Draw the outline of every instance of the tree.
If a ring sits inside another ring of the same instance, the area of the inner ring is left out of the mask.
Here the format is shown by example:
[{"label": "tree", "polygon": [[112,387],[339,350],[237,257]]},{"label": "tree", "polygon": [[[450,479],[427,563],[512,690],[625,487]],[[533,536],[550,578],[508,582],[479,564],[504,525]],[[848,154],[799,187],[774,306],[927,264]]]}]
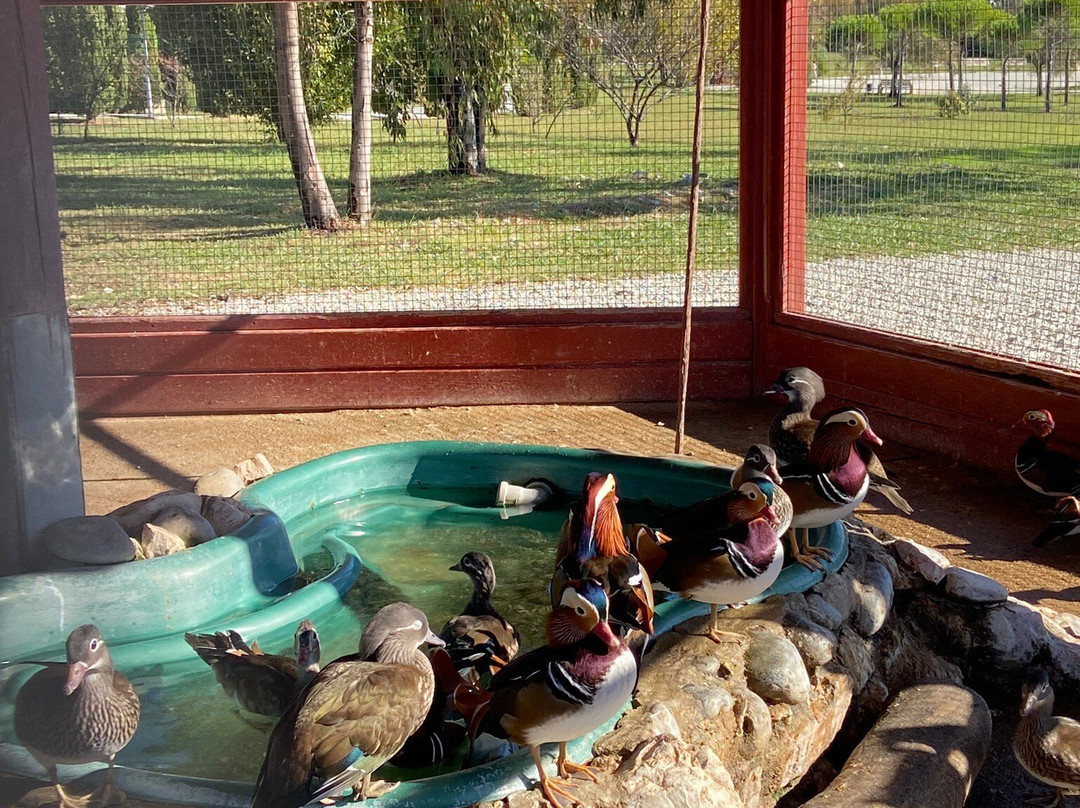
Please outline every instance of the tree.
[{"label": "tree", "polygon": [[[561,48],[567,62],[574,71],[588,77],[616,106],[623,118],[630,147],[638,146],[643,121],[650,110],[666,98],[692,84],[696,73],[698,44],[699,4],[690,0],[567,0],[557,5],[563,24],[559,34]],[[706,75],[723,74],[722,60],[733,58],[732,39],[736,34],[731,2],[716,2],[710,23],[721,46],[715,49]]]},{"label": "tree", "polygon": [[825,33],[826,47],[831,52],[848,54],[850,61],[850,76],[854,77],[857,72],[857,60],[859,56],[880,51],[885,43],[886,31],[882,19],[875,15],[864,14],[862,15],[843,15],[833,20],[828,26]]},{"label": "tree", "polygon": [[1080,32],[1080,0],[1027,0],[1018,15],[1019,26],[1023,32],[1041,42],[1041,60],[1045,68],[1045,86],[1043,87],[1044,111],[1048,113],[1052,111],[1052,77],[1059,48],[1067,50]]},{"label": "tree", "polygon": [[893,5],[884,7],[878,12],[883,25],[886,39],[885,51],[891,65],[892,73],[890,96],[895,99],[895,106],[903,107],[903,74],[905,61],[920,25],[920,7],[912,3],[898,3]]},{"label": "tree", "polygon": [[349,190],[347,206],[347,215],[362,225],[370,223],[372,212],[371,179],[372,134],[372,63],[374,39],[374,10],[372,0],[359,0],[355,4],[356,34],[357,41],[352,108]]},{"label": "tree", "polygon": [[[946,43],[950,91],[963,90],[963,59],[969,43],[982,37],[987,26],[995,18],[997,11],[989,0],[932,0],[927,5],[930,25]],[[955,52],[958,61],[953,61]],[[955,85],[959,79],[959,88]]]},{"label": "tree", "polygon": [[1002,111],[1007,111],[1007,88],[1008,66],[1010,59],[1024,56],[1027,48],[1016,16],[1005,11],[998,11],[996,17],[990,21],[985,30],[986,53],[1001,60],[1000,107]]},{"label": "tree", "polygon": [[50,112],[77,112],[84,117],[84,139],[89,137],[89,123],[104,111],[117,108],[123,101],[126,87],[127,40],[127,23],[124,7],[104,6],[74,6],[70,7],[46,7],[42,9],[42,17],[49,85]]},{"label": "tree", "polygon": [[300,196],[303,216],[307,227],[315,229],[337,229],[339,217],[316,154],[314,142],[308,117],[301,74],[299,17],[296,2],[280,2],[273,5],[274,41],[274,58],[278,105],[281,117],[281,129]]}]

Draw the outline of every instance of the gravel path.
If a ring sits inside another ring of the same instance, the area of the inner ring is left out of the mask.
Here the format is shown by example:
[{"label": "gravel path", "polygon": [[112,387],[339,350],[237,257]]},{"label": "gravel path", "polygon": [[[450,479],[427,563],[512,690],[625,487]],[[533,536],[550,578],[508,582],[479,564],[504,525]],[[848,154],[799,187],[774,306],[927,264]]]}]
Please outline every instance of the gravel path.
[{"label": "gravel path", "polygon": [[[975,251],[955,255],[839,258],[807,267],[807,313],[815,316],[1080,371],[1080,250],[1038,249],[1007,253]],[[467,287],[341,288],[266,296],[148,305],[136,311],[111,309],[93,313],[153,316],[196,314],[308,313],[528,309],[556,305],[560,308],[657,308],[682,306],[683,274],[667,273],[611,280],[566,279],[543,282],[483,283]],[[695,276],[695,306],[734,306],[738,299],[738,277],[734,271],[707,271]]]}]

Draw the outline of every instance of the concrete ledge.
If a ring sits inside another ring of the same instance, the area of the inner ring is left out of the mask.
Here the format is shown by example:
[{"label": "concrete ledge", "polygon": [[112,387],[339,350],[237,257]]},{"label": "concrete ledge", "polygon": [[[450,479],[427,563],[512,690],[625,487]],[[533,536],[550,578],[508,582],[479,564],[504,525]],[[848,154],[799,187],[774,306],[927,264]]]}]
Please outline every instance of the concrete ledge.
[{"label": "concrete ledge", "polygon": [[979,694],[965,687],[949,683],[918,684],[900,692],[853,753],[839,775],[826,790],[805,804],[807,808],[961,808],[980,769],[987,758],[991,735],[991,717],[986,703]]}]

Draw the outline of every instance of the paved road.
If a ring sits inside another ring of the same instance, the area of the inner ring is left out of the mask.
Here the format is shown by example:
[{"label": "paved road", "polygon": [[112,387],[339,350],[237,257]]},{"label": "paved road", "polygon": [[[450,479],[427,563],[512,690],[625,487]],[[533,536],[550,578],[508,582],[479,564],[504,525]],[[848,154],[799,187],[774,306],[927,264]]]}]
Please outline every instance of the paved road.
[{"label": "paved road", "polygon": [[[914,95],[941,95],[949,90],[948,72],[942,72],[904,74],[905,81],[910,81]],[[996,94],[1000,92],[1000,72],[996,70],[969,70],[964,73],[964,85],[977,94]],[[1009,70],[1007,77],[1008,92],[1034,94],[1036,89],[1036,74],[1032,71],[1019,68]],[[840,93],[848,86],[848,76],[830,76],[814,79],[810,87],[810,93]],[[876,95],[880,82],[889,83],[892,73],[881,71],[859,80],[858,85],[864,89],[869,83]],[[1054,80],[1054,87],[1060,91],[1063,79],[1059,73]],[[1080,73],[1074,73],[1072,86],[1080,88],[1077,77]]]}]

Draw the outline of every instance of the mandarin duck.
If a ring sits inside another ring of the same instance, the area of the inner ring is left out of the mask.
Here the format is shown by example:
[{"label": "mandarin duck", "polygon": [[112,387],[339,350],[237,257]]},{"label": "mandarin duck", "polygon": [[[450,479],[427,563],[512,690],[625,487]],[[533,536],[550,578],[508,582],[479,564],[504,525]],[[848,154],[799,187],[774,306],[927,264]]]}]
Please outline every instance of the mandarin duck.
[{"label": "mandarin duck", "polygon": [[1034,538],[1033,545],[1039,547],[1062,538],[1080,535],[1080,501],[1074,495],[1061,498],[1058,502],[1050,524]]},{"label": "mandarin duck", "polygon": [[609,596],[611,619],[623,634],[636,630],[653,635],[654,600],[651,583],[635,556],[630,552],[617,506],[616,483],[614,475],[592,472],[586,476],[583,485],[582,500],[574,505],[560,532],[556,555],[556,567],[551,586],[552,606],[560,602],[562,588],[566,581],[593,577],[600,581]]},{"label": "mandarin duck", "polygon": [[225,693],[241,709],[258,714],[276,717],[281,715],[292,700],[319,671],[320,645],[318,634],[310,620],[304,619],[298,626],[294,635],[295,659],[282,655],[263,654],[255,641],[249,646],[237,632],[231,630],[212,634],[185,634],[185,640],[212,670]]},{"label": "mandarin duck", "polygon": [[[617,714],[627,702],[636,686],[638,670],[634,655],[609,624],[609,599],[598,581],[591,579],[565,581],[559,600],[547,616],[545,626],[546,644],[513,660],[494,675],[486,691],[472,686],[459,688],[454,703],[468,722],[472,738],[484,732],[530,749],[538,773],[541,792],[556,808],[561,808],[560,796],[575,799],[564,779],[579,771],[596,780],[590,767],[573,763],[567,759],[566,744],[596,729]],[[562,782],[548,776],[543,769],[539,748],[544,743],[559,743],[557,770]]]},{"label": "mandarin duck", "polygon": [[[818,557],[829,558],[832,553],[825,548],[810,546],[808,542],[809,529],[825,526],[850,515],[865,497],[869,486],[869,476],[865,460],[857,445],[858,441],[863,440],[879,445],[881,441],[870,427],[867,417],[860,409],[850,408],[831,411],[818,424],[806,462],[785,466],[783,488],[791,500],[794,512],[790,536],[793,560],[811,569],[821,569]],[[803,532],[802,543],[795,535],[800,528]]]},{"label": "mandarin duck", "polygon": [[465,554],[449,570],[465,573],[473,583],[473,595],[460,614],[445,624],[439,636],[446,644],[446,650],[458,668],[470,668],[478,674],[490,673],[505,665],[519,651],[520,639],[518,631],[494,608],[490,599],[496,587],[496,577],[493,563],[486,553],[473,551]]},{"label": "mandarin duck", "polygon": [[286,710],[270,735],[266,755],[256,782],[252,808],[297,808],[310,802],[339,797],[351,788],[356,799],[363,799],[372,791],[371,774],[397,753],[424,721],[433,703],[435,684],[431,661],[419,648],[425,643],[438,647],[444,643],[430,631],[425,613],[400,601],[383,607],[373,617],[362,634],[359,654],[338,658],[323,668]]},{"label": "mandarin duck", "polygon": [[773,483],[773,498],[771,506],[776,518],[772,525],[777,536],[784,536],[790,527],[793,514],[793,508],[790,499],[781,487],[783,480],[779,473],[777,453],[769,446],[764,444],[755,444],[748,449],[741,464],[733,472],[730,485],[734,489],[739,487],[745,482],[766,479]]},{"label": "mandarin duck", "polygon": [[[765,393],[786,395],[788,401],[771,423],[769,433],[769,442],[776,450],[782,466],[805,461],[818,423],[811,415],[812,408],[825,397],[824,383],[820,376],[809,368],[797,367],[782,371],[773,385]],[[880,459],[868,445],[861,441],[856,445],[868,469],[871,490],[883,496],[902,513],[910,515],[914,510],[899,492],[899,486],[890,479]]]},{"label": "mandarin duck", "polygon": [[452,696],[457,687],[467,682],[460,674],[454,661],[445,648],[436,647],[429,654],[435,681],[434,696],[427,715],[419,728],[411,735],[403,746],[388,762],[393,766],[412,769],[431,767],[442,762],[466,741],[467,730],[461,723],[447,720],[448,709],[452,706]]},{"label": "mandarin duck", "polygon": [[1025,425],[1031,433],[1018,449],[1015,456],[1015,469],[1022,482],[1037,493],[1051,497],[1061,497],[1080,494],[1080,461],[1063,453],[1048,447],[1048,443],[1053,434],[1056,425],[1050,412],[1045,409],[1029,410],[1015,426]]},{"label": "mandarin duck", "polygon": [[679,593],[683,598],[710,604],[710,621],[707,636],[717,643],[730,634],[718,630],[718,606],[742,603],[761,594],[775,582],[783,565],[783,550],[772,524],[777,520],[770,504],[775,490],[771,480],[762,479],[743,483],[736,489],[686,509],[698,509],[696,516],[704,513],[704,505],[708,503],[715,517],[711,521],[666,519],[661,530],[637,525],[632,532],[632,547],[657,588]]},{"label": "mandarin duck", "polygon": [[1080,723],[1070,718],[1053,715],[1054,694],[1047,672],[1041,668],[1034,668],[1029,671],[1022,689],[1021,717],[1016,728],[1013,744],[1015,756],[1025,770],[1036,779],[1056,788],[1047,808],[1057,805],[1063,794],[1080,794]]},{"label": "mandarin duck", "polygon": [[[125,798],[113,782],[113,766],[115,755],[129,743],[139,724],[140,704],[138,696],[128,679],[114,669],[110,653],[99,631],[94,625],[86,624],[73,630],[66,640],[66,663],[30,663],[46,666],[25,683],[16,696],[14,719],[16,735],[25,748],[47,769],[61,806],[71,808],[94,804],[111,805]],[[61,787],[57,773],[57,764],[81,764],[107,760],[108,770],[105,781],[92,794],[82,798],[70,797]]]}]

